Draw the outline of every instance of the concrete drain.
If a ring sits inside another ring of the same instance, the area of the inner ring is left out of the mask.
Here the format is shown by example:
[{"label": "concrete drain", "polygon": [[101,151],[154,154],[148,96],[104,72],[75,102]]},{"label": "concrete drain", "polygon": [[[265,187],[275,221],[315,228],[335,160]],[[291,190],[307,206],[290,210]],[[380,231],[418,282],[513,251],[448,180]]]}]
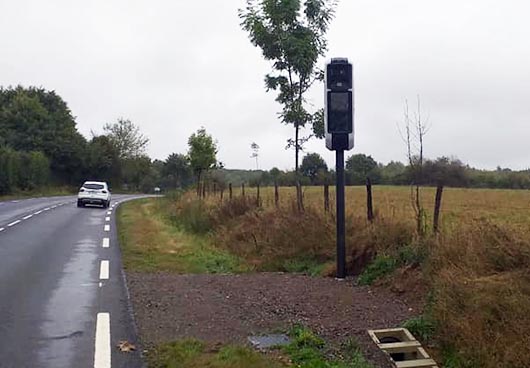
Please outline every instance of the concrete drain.
[{"label": "concrete drain", "polygon": [[426,351],[408,330],[404,328],[393,328],[395,329],[368,330],[369,334],[378,347],[386,353],[397,368],[438,368],[436,362],[430,358]]},{"label": "concrete drain", "polygon": [[284,334],[267,334],[269,335],[253,336],[248,337],[248,341],[252,344],[253,347],[259,350],[266,350],[274,347],[287,345],[291,342],[288,336]]}]

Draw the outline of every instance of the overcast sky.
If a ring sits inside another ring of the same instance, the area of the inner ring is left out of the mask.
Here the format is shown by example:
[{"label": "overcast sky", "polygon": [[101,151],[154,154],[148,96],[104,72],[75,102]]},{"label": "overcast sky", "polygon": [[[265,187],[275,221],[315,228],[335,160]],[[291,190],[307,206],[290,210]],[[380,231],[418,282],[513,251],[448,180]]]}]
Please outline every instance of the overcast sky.
[{"label": "overcast sky", "polygon": [[[254,141],[260,145],[260,167],[285,169],[294,167],[294,152],[285,150],[286,139],[293,136],[293,128],[282,125],[276,116],[281,107],[274,101],[275,95],[264,91],[263,77],[271,68],[240,28],[237,10],[245,4],[244,0],[207,0],[195,1],[173,0],[0,0],[0,85],[33,85],[56,91],[66,100],[76,118],[79,130],[86,136],[120,117],[132,119],[151,140],[149,155],[162,159],[172,152],[187,152],[187,137],[203,125],[219,142],[219,158],[229,168],[255,168],[249,145]],[[355,148],[350,152],[371,154],[377,161],[405,160],[405,148],[396,126],[403,118],[404,100],[414,101],[420,94],[423,113],[429,117],[430,130],[426,138],[425,148],[427,157],[456,156],[471,165],[482,168],[508,167],[523,169],[530,167],[530,21],[530,1],[457,0],[341,0],[328,35],[329,57],[344,56],[353,60],[355,69],[356,125]],[[330,166],[334,166],[334,154],[326,149],[322,140],[312,140],[305,150],[322,154]],[[316,109],[324,104],[321,84],[311,91],[310,100]]]}]

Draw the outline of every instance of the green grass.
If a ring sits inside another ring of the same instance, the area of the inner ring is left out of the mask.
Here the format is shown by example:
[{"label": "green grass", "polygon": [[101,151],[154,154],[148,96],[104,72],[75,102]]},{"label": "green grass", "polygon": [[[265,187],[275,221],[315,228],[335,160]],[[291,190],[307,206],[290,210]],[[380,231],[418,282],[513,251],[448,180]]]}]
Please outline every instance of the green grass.
[{"label": "green grass", "polygon": [[296,367],[301,368],[374,368],[363,356],[357,344],[353,341],[349,341],[337,350],[328,349],[326,342],[308,329],[297,325],[289,333],[292,341],[289,345],[272,350],[267,353],[261,353],[246,347],[241,346],[229,345],[218,348],[214,348],[201,341],[192,339],[182,340],[164,344],[150,351],[147,355],[149,367],[156,368],[266,368]]},{"label": "green grass", "polygon": [[289,334],[292,340],[291,343],[282,349],[289,357],[296,367],[305,368],[373,368],[373,366],[365,360],[357,344],[352,339],[348,342],[337,352],[333,352],[327,348],[325,341],[316,335],[310,330],[301,326],[296,326],[291,330]]},{"label": "green grass", "polygon": [[408,329],[412,334],[422,342],[426,342],[430,341],[433,337],[435,333],[436,329],[435,322],[429,315],[425,314],[417,317],[412,318],[403,323],[403,327]]},{"label": "green grass", "polygon": [[33,198],[55,196],[64,196],[69,195],[76,194],[76,188],[68,187],[51,187],[49,188],[42,188],[37,190],[16,192],[8,195],[4,195],[0,196],[0,201],[14,200],[28,198]]},{"label": "green grass", "polygon": [[227,273],[244,271],[245,267],[238,258],[223,250],[217,248],[212,245],[209,237],[190,234],[173,225],[161,215],[157,208],[161,199],[155,197],[127,202],[120,206],[117,213],[118,228],[120,243],[125,268],[130,271],[149,272],[165,271],[180,273]]},{"label": "green grass", "polygon": [[228,345],[218,349],[211,349],[203,342],[196,340],[183,340],[163,345],[148,353],[147,357],[149,367],[154,368],[277,368],[286,367],[281,363],[276,361],[272,358],[245,347]]},{"label": "green grass", "polygon": [[390,274],[396,270],[399,265],[398,260],[390,256],[382,255],[378,255],[375,259],[361,274],[357,280],[359,285],[370,285],[376,280],[382,277]]}]

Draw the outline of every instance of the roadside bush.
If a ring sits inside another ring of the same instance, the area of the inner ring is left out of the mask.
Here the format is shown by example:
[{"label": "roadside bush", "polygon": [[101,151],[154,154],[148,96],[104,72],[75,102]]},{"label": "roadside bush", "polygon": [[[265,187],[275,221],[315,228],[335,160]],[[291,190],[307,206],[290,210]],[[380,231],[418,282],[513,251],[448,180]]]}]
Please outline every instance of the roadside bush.
[{"label": "roadside bush", "polygon": [[49,184],[50,174],[50,163],[48,158],[41,152],[25,152],[17,151],[4,147],[0,147],[0,195],[12,193],[18,191],[29,191],[44,187]]},{"label": "roadside bush", "polygon": [[169,218],[173,225],[181,228],[186,231],[196,234],[205,234],[209,232],[213,229],[210,213],[211,209],[204,201],[197,199],[184,196],[178,201],[169,207]]},{"label": "roadside bush", "polygon": [[434,301],[432,307],[432,312],[439,328],[437,335],[444,350],[452,351],[457,350],[460,356],[457,360],[454,354],[450,354],[452,360],[466,362],[466,366],[473,366],[485,368],[502,367],[530,367],[530,340],[528,333],[530,326],[530,242],[525,233],[514,227],[497,225],[487,222],[474,222],[463,226],[440,240],[438,246],[433,248],[430,263],[433,273]]}]

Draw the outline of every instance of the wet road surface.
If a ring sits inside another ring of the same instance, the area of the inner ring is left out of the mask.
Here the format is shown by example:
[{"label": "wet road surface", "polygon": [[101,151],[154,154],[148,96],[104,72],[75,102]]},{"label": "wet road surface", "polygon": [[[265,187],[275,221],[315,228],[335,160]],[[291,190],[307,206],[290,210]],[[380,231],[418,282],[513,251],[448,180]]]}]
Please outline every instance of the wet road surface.
[{"label": "wet road surface", "polygon": [[97,207],[76,208],[75,197],[56,197],[0,202],[0,368],[48,368],[90,367],[99,368],[122,367],[142,367],[139,352],[123,353],[115,346],[122,340],[136,343],[136,334],[132,319],[116,236],[115,213],[117,203],[134,197],[115,195],[113,199],[113,209],[104,209]]}]

